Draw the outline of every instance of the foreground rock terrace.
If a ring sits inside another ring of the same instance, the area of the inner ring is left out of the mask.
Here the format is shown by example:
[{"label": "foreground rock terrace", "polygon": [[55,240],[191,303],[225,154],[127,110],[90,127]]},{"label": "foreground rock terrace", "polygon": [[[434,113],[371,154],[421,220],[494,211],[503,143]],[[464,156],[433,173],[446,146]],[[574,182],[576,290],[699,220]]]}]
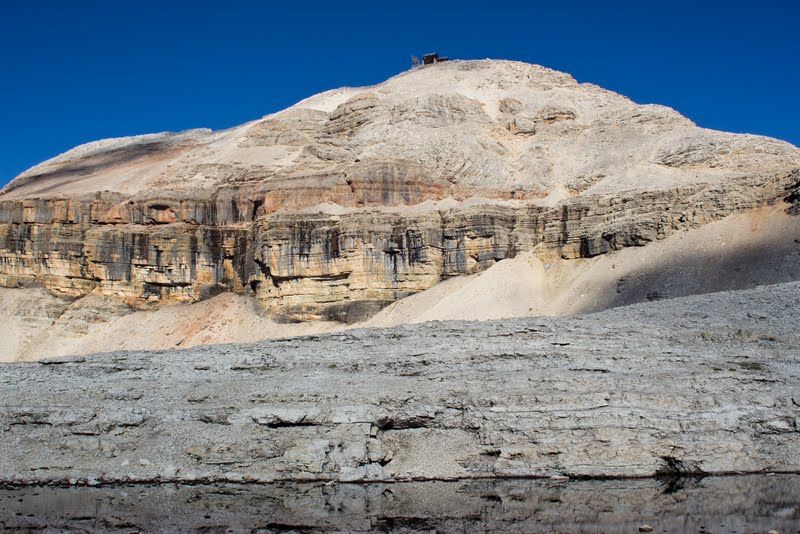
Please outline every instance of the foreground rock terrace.
[{"label": "foreground rock terrace", "polygon": [[11,483],[94,483],[134,481],[265,481],[288,480],[382,481],[509,477],[610,477],[667,474],[800,471],[800,355],[796,320],[800,282],[648,303],[579,317],[520,319],[497,322],[442,322],[237,345],[222,345],[176,351],[120,352],[0,366],[0,445],[6,453],[0,458],[0,481]]}]

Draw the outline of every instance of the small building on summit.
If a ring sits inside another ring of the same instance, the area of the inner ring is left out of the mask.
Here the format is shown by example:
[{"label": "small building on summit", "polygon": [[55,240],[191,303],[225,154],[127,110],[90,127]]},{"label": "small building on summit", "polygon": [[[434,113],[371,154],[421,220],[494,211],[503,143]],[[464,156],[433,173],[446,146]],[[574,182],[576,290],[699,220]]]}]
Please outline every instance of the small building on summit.
[{"label": "small building on summit", "polygon": [[443,56],[440,57],[438,53],[429,53],[423,55],[422,62],[423,65],[428,65],[446,61],[450,58]]}]

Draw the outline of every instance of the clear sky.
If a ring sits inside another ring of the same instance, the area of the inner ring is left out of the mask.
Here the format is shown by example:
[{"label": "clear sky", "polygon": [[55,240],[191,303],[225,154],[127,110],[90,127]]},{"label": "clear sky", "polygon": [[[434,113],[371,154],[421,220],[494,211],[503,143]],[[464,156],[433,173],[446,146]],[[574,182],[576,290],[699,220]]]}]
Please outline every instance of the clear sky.
[{"label": "clear sky", "polygon": [[770,135],[800,145],[800,50],[797,33],[800,26],[800,3],[795,0],[727,1],[632,1],[422,2],[336,2],[201,0],[192,2],[136,0],[0,0],[0,186],[28,167],[81,143],[102,138],[199,127],[225,128],[274,112],[314,93],[339,86],[373,84],[410,67],[410,55],[436,51],[455,59],[498,58],[526,61],[569,72],[578,79],[618,91],[638,102],[671,105],[700,125],[717,129]]}]

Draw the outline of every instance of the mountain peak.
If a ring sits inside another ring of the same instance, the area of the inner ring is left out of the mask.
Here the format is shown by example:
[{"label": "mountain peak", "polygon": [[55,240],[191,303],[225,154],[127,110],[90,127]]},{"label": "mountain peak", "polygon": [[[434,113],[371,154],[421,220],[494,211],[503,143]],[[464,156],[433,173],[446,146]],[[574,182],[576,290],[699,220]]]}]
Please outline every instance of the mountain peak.
[{"label": "mountain peak", "polygon": [[[654,105],[639,105],[618,94],[590,84],[577,83],[572,76],[537,65],[501,60],[455,60],[412,68],[372,87],[339,88],[307,98],[278,113],[223,131],[193,130],[176,134],[158,134],[100,141],[84,145],[26,171],[3,189],[3,197],[54,196],[109,191],[129,195],[207,196],[223,188],[245,188],[258,193],[284,191],[274,209],[301,209],[322,203],[348,208],[405,206],[452,198],[459,202],[474,196],[501,201],[555,202],[566,197],[589,193],[630,190],[711,181],[800,164],[800,151],[787,143],[763,137],[731,134],[702,129],[670,108]],[[352,194],[347,177],[367,182],[374,193],[367,198]]]}]

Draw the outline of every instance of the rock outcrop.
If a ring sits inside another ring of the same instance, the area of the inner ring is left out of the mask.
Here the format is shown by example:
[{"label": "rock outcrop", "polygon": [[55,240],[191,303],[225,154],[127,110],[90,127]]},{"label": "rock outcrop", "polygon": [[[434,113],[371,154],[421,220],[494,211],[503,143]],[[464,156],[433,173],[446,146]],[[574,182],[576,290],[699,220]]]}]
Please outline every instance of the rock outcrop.
[{"label": "rock outcrop", "polygon": [[797,324],[800,283],[795,282],[749,290],[660,301],[571,318],[432,323],[179,351],[120,352],[0,366],[0,420],[0,483],[87,483],[145,481],[220,482],[296,480],[343,481],[387,481],[498,477],[592,477],[749,472],[800,472],[800,373]]},{"label": "rock outcrop", "polygon": [[433,286],[444,278],[480,271],[505,258],[532,251],[544,259],[590,257],[624,247],[641,245],[740,211],[787,200],[796,214],[800,171],[800,149],[768,138],[702,130],[668,107],[637,105],[622,96],[541,67],[504,61],[455,61],[411,70],[374,87],[338,89],[312,97],[274,115],[219,133],[202,130],[101,141],[79,147],[23,173],[0,192],[0,285],[7,287],[39,285],[63,295],[80,296],[93,291],[141,307],[151,303],[196,301],[226,290],[253,295],[281,321],[333,320],[351,323],[363,320],[391,302]]},{"label": "rock outcrop", "polygon": [[0,288],[0,362],[123,350],[156,350],[191,347],[201,344],[247,342],[270,338],[315,334],[358,327],[389,326],[435,320],[479,320],[586,313],[641,302],[800,280],[800,218],[786,213],[786,202],[729,216],[648,244],[581,259],[542,261],[533,253],[519,253],[473,275],[450,277],[431,288],[395,302],[366,321],[350,325],[335,321],[305,321],[289,324],[284,322],[287,316],[271,312],[250,295],[226,292],[199,302],[161,306],[156,309],[134,309],[114,298],[95,293],[76,299],[66,299],[40,288]]}]

